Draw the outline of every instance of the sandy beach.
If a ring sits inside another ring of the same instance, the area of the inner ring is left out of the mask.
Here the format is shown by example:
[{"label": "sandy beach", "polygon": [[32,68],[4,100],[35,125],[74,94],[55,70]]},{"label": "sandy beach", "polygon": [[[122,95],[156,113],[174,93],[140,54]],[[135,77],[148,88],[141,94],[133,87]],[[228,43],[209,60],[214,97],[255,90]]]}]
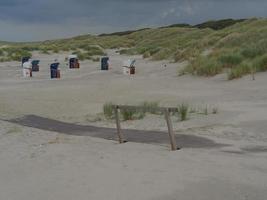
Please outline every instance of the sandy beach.
[{"label": "sandy beach", "polygon": [[[114,50],[107,50],[111,64],[111,71],[100,71],[100,63],[90,61],[82,61],[80,70],[68,69],[64,60],[68,54],[41,55],[36,51],[32,57],[40,59],[40,72],[34,73],[31,79],[23,78],[19,62],[0,63],[0,199],[17,200],[37,199],[41,200],[54,199],[61,200],[84,199],[101,200],[105,199],[118,200],[172,200],[176,199],[187,200],[205,200],[209,199],[220,200],[267,200],[267,87],[267,73],[258,73],[254,82],[249,75],[233,81],[227,81],[226,73],[211,78],[195,77],[190,75],[178,76],[178,71],[187,63],[171,63],[167,61],[153,61],[137,56],[118,55]],[[98,117],[102,111],[103,103],[110,102],[121,104],[137,105],[145,101],[158,101],[161,106],[175,106],[185,101],[192,108],[201,110],[208,106],[209,115],[192,114],[187,121],[181,122],[174,117],[172,118],[175,132],[180,143],[181,151],[170,152],[166,123],[163,116],[148,115],[144,119],[122,122],[123,130],[129,142],[119,145],[114,136],[115,121],[109,120],[99,120]],[[127,76],[122,74],[122,62],[128,59],[136,59],[136,76]],[[61,62],[61,80],[50,80],[49,65],[55,58]],[[213,107],[218,109],[218,114],[212,114]],[[101,135],[105,130],[107,134]]]}]

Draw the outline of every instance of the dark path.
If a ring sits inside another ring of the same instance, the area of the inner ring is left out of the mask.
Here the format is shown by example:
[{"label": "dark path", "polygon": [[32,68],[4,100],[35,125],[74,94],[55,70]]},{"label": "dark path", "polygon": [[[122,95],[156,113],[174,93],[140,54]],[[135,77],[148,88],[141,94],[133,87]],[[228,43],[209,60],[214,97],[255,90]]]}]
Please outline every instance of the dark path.
[{"label": "dark path", "polygon": [[[83,136],[87,136],[105,139],[110,140],[117,140],[116,133],[116,129],[108,128],[102,128],[91,126],[80,125],[58,121],[33,115],[27,115],[26,117],[9,120],[7,121],[14,123],[25,126],[39,129],[43,130],[52,131],[64,134],[70,135]],[[169,144],[169,140],[168,133],[157,131],[149,131],[131,130],[123,129],[124,140],[125,139],[130,142],[142,143],[155,144]],[[212,148],[225,146],[226,145],[216,143],[212,140],[208,139],[204,137],[200,137],[191,135],[184,135],[180,134],[176,135],[177,145],[182,148]]]}]

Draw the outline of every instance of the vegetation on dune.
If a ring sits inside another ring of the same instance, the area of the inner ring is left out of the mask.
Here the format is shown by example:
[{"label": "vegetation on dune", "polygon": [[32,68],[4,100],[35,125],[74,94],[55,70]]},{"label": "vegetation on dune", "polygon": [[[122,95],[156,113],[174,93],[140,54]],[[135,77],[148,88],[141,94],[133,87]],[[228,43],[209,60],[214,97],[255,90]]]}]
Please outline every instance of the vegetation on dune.
[{"label": "vegetation on dune", "polygon": [[203,76],[213,76],[226,70],[227,71],[229,80],[242,77],[244,75],[254,72],[259,72],[267,70],[266,62],[267,58],[267,19],[261,19],[237,20],[225,19],[227,20],[211,21],[193,26],[185,24],[179,24],[153,29],[144,29],[133,31],[120,32],[98,36],[86,35],[76,37],[68,39],[52,40],[42,42],[20,43],[9,43],[1,42],[0,53],[0,61],[20,60],[22,56],[30,56],[32,51],[39,51],[43,53],[50,54],[61,52],[73,52],[77,54],[81,60],[89,59],[94,60],[98,57],[104,55],[103,49],[118,48],[122,49],[119,53],[132,55],[135,54],[142,54],[144,58],[149,58],[155,60],[169,59],[178,62],[186,60],[190,63],[180,74],[188,73]]},{"label": "vegetation on dune", "polygon": [[251,73],[252,70],[250,65],[245,63],[243,63],[231,69],[228,73],[228,80],[232,80],[235,79],[240,78],[244,75],[249,74],[247,73]]},{"label": "vegetation on dune", "polygon": [[183,121],[187,120],[188,116],[189,109],[189,105],[185,103],[183,103],[179,105],[178,108],[178,113],[181,121]]},{"label": "vegetation on dune", "polygon": [[227,68],[228,74],[228,79],[230,80],[240,78],[245,75],[252,73],[257,72],[267,71],[265,60],[267,56],[267,20],[261,19],[251,19],[234,25],[225,29],[218,31],[213,32],[209,37],[212,38],[216,38],[217,42],[207,46],[208,48],[213,49],[209,55],[200,55],[192,59],[190,63],[184,70],[180,72],[181,74],[188,73],[207,76],[212,76],[222,72]]},{"label": "vegetation on dune", "polygon": [[[133,109],[135,108],[123,109],[120,111],[120,115],[121,117],[124,121],[131,120],[142,119],[145,117],[146,113],[155,114],[160,114],[158,110],[159,106],[159,103],[157,102],[145,102],[141,103],[139,108]],[[110,102],[103,104],[103,111],[104,115],[107,119],[111,119],[114,118],[114,104]]]},{"label": "vegetation on dune", "polygon": [[[135,107],[134,106],[130,106],[122,108],[120,108],[119,116],[122,120],[126,121],[131,120],[140,120],[144,118],[148,113],[153,115],[157,115],[161,116],[165,114],[164,113],[160,107],[158,102],[149,102],[147,101],[142,103]],[[193,114],[196,115],[200,115],[218,114],[218,106],[210,107],[207,105],[201,106],[197,108],[190,105],[186,103],[180,103],[177,107],[177,111],[172,111],[172,114],[177,117],[178,117],[179,121],[185,121],[189,119]],[[103,105],[103,109],[104,115],[107,120],[113,120],[115,116],[115,104],[108,102]],[[211,109],[210,113],[209,109]]]},{"label": "vegetation on dune", "polygon": [[145,113],[141,110],[143,109],[122,109],[120,112],[121,116],[124,121],[131,120],[136,120],[143,119],[145,117]]},{"label": "vegetation on dune", "polygon": [[105,103],[103,106],[103,110],[104,116],[108,119],[112,119],[114,116],[114,104],[111,102],[107,102],[109,103]]},{"label": "vegetation on dune", "polygon": [[237,23],[239,23],[245,21],[245,19],[233,20],[235,19],[222,19],[224,20],[210,21],[200,24],[194,26],[194,27],[202,29],[209,28],[216,30],[220,30],[225,28],[228,27],[229,27]]},{"label": "vegetation on dune", "polygon": [[22,57],[27,56],[31,57],[32,54],[31,53],[27,48],[20,48],[6,47],[8,48],[4,48],[0,49],[0,62],[13,61],[20,61]]},{"label": "vegetation on dune", "polygon": [[143,112],[146,113],[155,114],[159,114],[158,110],[159,108],[159,103],[157,102],[150,102],[146,101],[144,102],[139,106],[143,107]]},{"label": "vegetation on dune", "polygon": [[222,70],[222,65],[215,59],[207,57],[204,57],[200,56],[194,60],[184,69],[180,72],[180,76],[181,75],[188,73],[194,74],[202,76],[212,76],[217,74],[221,72]]}]

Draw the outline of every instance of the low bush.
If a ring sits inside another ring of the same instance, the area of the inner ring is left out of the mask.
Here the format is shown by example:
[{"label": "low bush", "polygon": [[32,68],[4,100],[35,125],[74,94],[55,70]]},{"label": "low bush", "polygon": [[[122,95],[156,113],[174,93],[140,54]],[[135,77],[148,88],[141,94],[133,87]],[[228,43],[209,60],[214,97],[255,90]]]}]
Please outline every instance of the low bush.
[{"label": "low bush", "polygon": [[143,107],[143,111],[144,113],[159,114],[159,103],[157,102],[145,102],[140,105]]},{"label": "low bush", "polygon": [[252,45],[254,46],[247,47],[242,50],[242,52],[241,52],[244,57],[249,58],[254,58],[263,54],[265,52],[261,50],[263,49],[257,48],[259,47]]},{"label": "low bush", "polygon": [[257,72],[262,72],[267,71],[267,54],[265,55],[264,55],[260,57],[256,58],[256,60],[254,60],[253,64]]},{"label": "low bush", "polygon": [[267,53],[267,40],[265,39],[258,42],[258,43],[247,46],[245,46],[241,52],[244,57],[253,59],[254,58],[258,56],[262,56],[263,54]]},{"label": "low bush", "polygon": [[184,103],[183,103],[179,105],[178,106],[178,113],[181,121],[183,121],[187,120],[188,113],[189,109],[189,105]]},{"label": "low bush", "polygon": [[122,117],[124,121],[137,119],[141,119],[145,116],[142,114],[143,113],[134,109],[121,109],[121,111],[120,112]]},{"label": "low bush", "polygon": [[172,54],[171,50],[167,48],[163,48],[165,49],[161,49],[151,57],[153,57],[153,60],[159,60],[168,59]]},{"label": "low bush", "polygon": [[149,58],[151,56],[149,51],[146,51],[143,55],[144,60],[145,58]]},{"label": "low bush", "polygon": [[136,113],[134,110],[130,109],[122,109],[121,112],[120,112],[124,121],[131,120],[135,119],[134,118],[134,114]]},{"label": "low bush", "polygon": [[96,57],[92,58],[92,61],[95,62],[99,62],[100,60],[100,58],[99,57]]},{"label": "low bush", "polygon": [[226,53],[228,54],[224,54],[220,56],[218,60],[219,60],[219,61],[223,66],[224,67],[228,67],[230,68],[239,64],[243,61],[243,57],[238,53]]},{"label": "low bush", "polygon": [[191,62],[183,71],[188,73],[195,74],[202,76],[213,76],[221,72],[222,72],[223,69],[221,65],[213,58],[200,56],[201,57],[199,57]]},{"label": "low bush", "polygon": [[243,63],[231,69],[228,73],[228,80],[232,80],[234,79],[241,78],[243,76],[252,72],[252,67],[248,64]]}]

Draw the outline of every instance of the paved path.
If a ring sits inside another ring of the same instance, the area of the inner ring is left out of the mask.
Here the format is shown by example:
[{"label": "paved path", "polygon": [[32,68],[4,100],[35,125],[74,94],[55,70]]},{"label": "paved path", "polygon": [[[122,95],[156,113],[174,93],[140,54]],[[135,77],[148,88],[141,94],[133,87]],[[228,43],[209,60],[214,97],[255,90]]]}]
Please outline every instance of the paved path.
[{"label": "paved path", "polygon": [[[79,125],[70,123],[67,123],[38,116],[32,115],[28,115],[21,118],[13,119],[7,121],[14,123],[25,126],[39,129],[43,130],[52,131],[64,134],[70,135],[83,136],[87,136],[105,139],[110,140],[117,140],[116,133],[116,129],[110,128],[104,128],[92,126]],[[142,143],[153,144],[169,144],[169,138],[167,132],[153,131],[147,131],[133,130],[123,129],[124,139],[130,142]],[[219,144],[208,138],[190,135],[176,134],[177,145],[182,148],[218,148],[224,146],[224,144]]]}]

